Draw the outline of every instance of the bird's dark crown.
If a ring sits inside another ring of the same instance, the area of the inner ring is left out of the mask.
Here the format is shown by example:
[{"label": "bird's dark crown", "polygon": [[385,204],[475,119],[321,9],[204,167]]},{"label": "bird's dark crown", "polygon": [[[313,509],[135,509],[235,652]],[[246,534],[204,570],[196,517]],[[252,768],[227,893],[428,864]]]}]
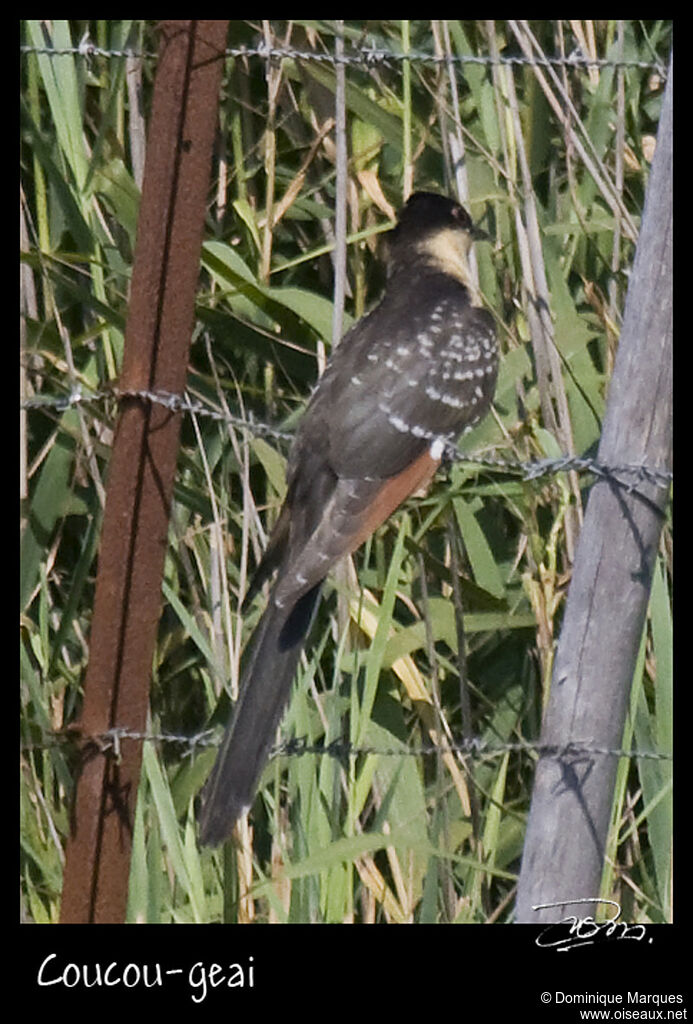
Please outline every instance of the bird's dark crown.
[{"label": "bird's dark crown", "polygon": [[473,223],[466,209],[455,201],[445,196],[429,192],[420,191],[412,194],[399,213],[397,226],[393,232],[393,239],[396,243],[412,241],[421,236],[444,229],[457,229],[473,232]]}]

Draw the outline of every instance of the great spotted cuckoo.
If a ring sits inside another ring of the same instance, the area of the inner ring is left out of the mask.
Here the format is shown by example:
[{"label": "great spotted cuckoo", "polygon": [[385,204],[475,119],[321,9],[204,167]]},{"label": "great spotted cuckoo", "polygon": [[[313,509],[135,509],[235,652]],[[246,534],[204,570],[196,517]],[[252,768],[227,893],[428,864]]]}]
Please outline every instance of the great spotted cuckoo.
[{"label": "great spotted cuckoo", "polygon": [[201,842],[213,846],[228,837],[239,815],[250,806],[288,699],[297,664],[326,575],[339,559],[358,548],[406,499],[432,479],[447,447],[487,413],[494,394],[499,359],[492,315],[477,305],[469,267],[470,247],[479,233],[463,206],[435,193],[414,193],[399,214],[397,226],[387,234],[387,284],[379,304],[351,328],[334,351],[302,417],[288,460],[286,498],[246,599],[250,598],[274,575],[267,606],[255,630],[243,666],[238,700],[201,800]]}]

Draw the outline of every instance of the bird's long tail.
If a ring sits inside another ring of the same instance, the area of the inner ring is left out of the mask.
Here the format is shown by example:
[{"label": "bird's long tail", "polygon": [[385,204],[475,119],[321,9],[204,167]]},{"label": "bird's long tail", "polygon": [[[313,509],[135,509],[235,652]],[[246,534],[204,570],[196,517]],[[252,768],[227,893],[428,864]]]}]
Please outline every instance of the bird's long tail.
[{"label": "bird's long tail", "polygon": [[291,610],[277,606],[271,598],[252,638],[249,656],[242,672],[241,687],[233,718],[225,733],[217,758],[203,791],[200,818],[200,840],[205,845],[216,845],[228,837],[237,819],[251,804],[287,701],[305,637],[310,627],[321,589],[319,583],[300,599]]}]

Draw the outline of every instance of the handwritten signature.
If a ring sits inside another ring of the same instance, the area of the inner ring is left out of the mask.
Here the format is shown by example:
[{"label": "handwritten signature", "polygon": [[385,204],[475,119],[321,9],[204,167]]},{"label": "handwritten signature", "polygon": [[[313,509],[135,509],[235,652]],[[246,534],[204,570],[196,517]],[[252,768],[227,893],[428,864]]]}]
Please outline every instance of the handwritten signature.
[{"label": "handwritten signature", "polygon": [[[592,916],[580,917],[576,915],[569,915],[543,929],[535,941],[536,945],[542,948],[552,948],[558,951],[566,951],[580,947],[606,941],[627,939],[639,942],[646,938],[645,926],[641,924],[630,924],[619,920],[621,913],[621,907],[616,901],[598,898],[582,898],[570,900],[560,900],[556,902],[534,905],[532,909],[536,911],[557,906],[568,906],[582,904],[604,904],[614,908],[613,916],[602,922],[596,922]],[[565,925],[569,926],[567,936],[565,930]],[[647,942],[652,943],[652,937]]]}]

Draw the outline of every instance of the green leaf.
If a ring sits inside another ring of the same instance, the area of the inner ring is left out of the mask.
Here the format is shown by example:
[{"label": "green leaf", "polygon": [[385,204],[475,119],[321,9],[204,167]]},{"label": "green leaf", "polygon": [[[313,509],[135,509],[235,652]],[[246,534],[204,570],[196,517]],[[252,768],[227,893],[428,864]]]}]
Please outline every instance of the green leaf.
[{"label": "green leaf", "polygon": [[[88,160],[84,145],[83,116],[76,66],[76,61],[81,59],[72,54],[53,56],[40,52],[37,56],[39,69],[50,108],[54,127],[63,154],[74,178],[77,194],[81,193],[86,180],[88,169]],[[73,44],[68,22],[58,20],[51,22],[52,32],[47,22],[27,21],[27,28],[33,45],[42,48],[48,46],[58,49],[70,49]]]},{"label": "green leaf", "polygon": [[458,525],[464,542],[465,550],[471,564],[476,582],[483,588],[497,598],[502,598],[505,593],[505,586],[494,556],[474,514],[466,501],[462,498],[456,498],[452,501]]},{"label": "green leaf", "polygon": [[20,543],[20,608],[25,609],[33,590],[38,582],[40,566],[47,553],[57,521],[66,513],[73,496],[70,479],[74,456],[73,446],[69,433],[78,427],[78,413],[69,409],[62,418],[59,431],[41,468],[38,481],[30,496],[28,521]]}]

